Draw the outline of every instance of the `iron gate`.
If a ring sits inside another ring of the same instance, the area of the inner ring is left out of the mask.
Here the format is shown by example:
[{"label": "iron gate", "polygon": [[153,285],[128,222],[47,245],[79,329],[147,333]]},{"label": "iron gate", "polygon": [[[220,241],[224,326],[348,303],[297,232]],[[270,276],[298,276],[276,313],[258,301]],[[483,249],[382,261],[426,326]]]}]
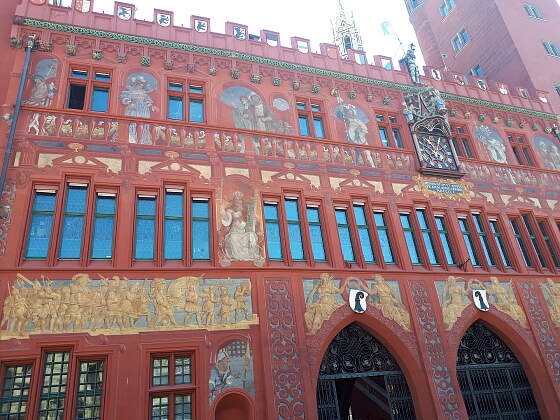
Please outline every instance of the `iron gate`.
[{"label": "iron gate", "polygon": [[520,363],[507,345],[481,322],[476,322],[466,332],[460,343],[457,358],[457,377],[470,420],[539,420],[540,416],[528,379]]},{"label": "iron gate", "polygon": [[356,324],[352,324],[339,332],[330,345],[322,361],[317,389],[317,403],[319,420],[346,420],[342,416],[344,401],[344,392],[343,387],[356,387],[378,407],[390,415],[393,420],[408,420],[415,419],[413,403],[405,377],[394,358],[386,348],[365,330]]}]

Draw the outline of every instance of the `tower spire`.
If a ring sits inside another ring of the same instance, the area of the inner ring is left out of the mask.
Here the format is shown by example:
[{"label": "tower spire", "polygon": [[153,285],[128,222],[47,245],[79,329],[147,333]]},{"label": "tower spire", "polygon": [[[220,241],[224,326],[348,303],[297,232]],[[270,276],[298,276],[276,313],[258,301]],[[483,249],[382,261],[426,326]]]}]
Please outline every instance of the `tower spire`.
[{"label": "tower spire", "polygon": [[340,51],[341,57],[348,58],[348,49],[359,50],[363,50],[362,39],[361,35],[354,18],[353,12],[347,13],[342,4],[342,0],[338,0],[338,12],[333,23],[331,20],[333,32],[333,43],[338,46]]}]

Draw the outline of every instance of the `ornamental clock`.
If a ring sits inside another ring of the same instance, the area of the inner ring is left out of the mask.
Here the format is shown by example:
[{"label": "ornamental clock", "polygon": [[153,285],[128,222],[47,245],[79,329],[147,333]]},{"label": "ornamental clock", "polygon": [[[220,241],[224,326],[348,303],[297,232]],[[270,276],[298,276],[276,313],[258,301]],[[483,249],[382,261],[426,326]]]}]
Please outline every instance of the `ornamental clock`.
[{"label": "ornamental clock", "polygon": [[422,174],[450,178],[461,178],[464,174],[460,168],[459,162],[451,141],[451,132],[446,113],[447,109],[445,103],[436,89],[427,85],[416,92],[406,96],[403,111],[410,128],[419,161],[419,170]]}]

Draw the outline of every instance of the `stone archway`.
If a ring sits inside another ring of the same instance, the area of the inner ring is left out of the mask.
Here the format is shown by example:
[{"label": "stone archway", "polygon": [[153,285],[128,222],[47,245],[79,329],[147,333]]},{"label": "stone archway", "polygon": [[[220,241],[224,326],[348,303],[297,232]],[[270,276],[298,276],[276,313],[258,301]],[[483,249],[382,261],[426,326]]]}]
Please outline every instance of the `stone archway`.
[{"label": "stone archway", "polygon": [[321,364],[317,389],[318,420],[347,420],[352,413],[352,418],[363,420],[410,420],[415,418],[413,403],[405,376],[398,364],[387,348],[355,322],[347,326],[336,335],[326,351]]},{"label": "stone archway", "polygon": [[251,405],[245,396],[238,393],[229,393],[222,397],[216,405],[215,414],[215,420],[253,420]]},{"label": "stone archway", "polygon": [[459,345],[457,356],[457,377],[468,414],[471,420],[485,419],[508,420],[536,420],[541,418],[529,381],[522,366],[511,349],[481,321],[475,321],[465,333]]}]

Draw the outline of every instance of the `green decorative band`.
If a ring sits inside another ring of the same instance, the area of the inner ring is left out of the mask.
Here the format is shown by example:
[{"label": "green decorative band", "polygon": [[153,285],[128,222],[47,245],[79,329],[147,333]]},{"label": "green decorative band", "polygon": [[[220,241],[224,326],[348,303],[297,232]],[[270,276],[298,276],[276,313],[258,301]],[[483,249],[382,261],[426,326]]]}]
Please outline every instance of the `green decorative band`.
[{"label": "green decorative band", "polygon": [[[145,37],[118,33],[44,21],[24,17],[22,25],[31,27],[76,34],[153,46],[199,53],[204,54],[225,57],[297,71],[361,83],[389,88],[409,92],[418,92],[421,88],[339,72],[301,65],[237,52],[188,44],[168,41]],[[488,101],[480,100],[442,92],[442,98],[508,111],[556,120],[556,115],[513,106],[504,105]]]}]

